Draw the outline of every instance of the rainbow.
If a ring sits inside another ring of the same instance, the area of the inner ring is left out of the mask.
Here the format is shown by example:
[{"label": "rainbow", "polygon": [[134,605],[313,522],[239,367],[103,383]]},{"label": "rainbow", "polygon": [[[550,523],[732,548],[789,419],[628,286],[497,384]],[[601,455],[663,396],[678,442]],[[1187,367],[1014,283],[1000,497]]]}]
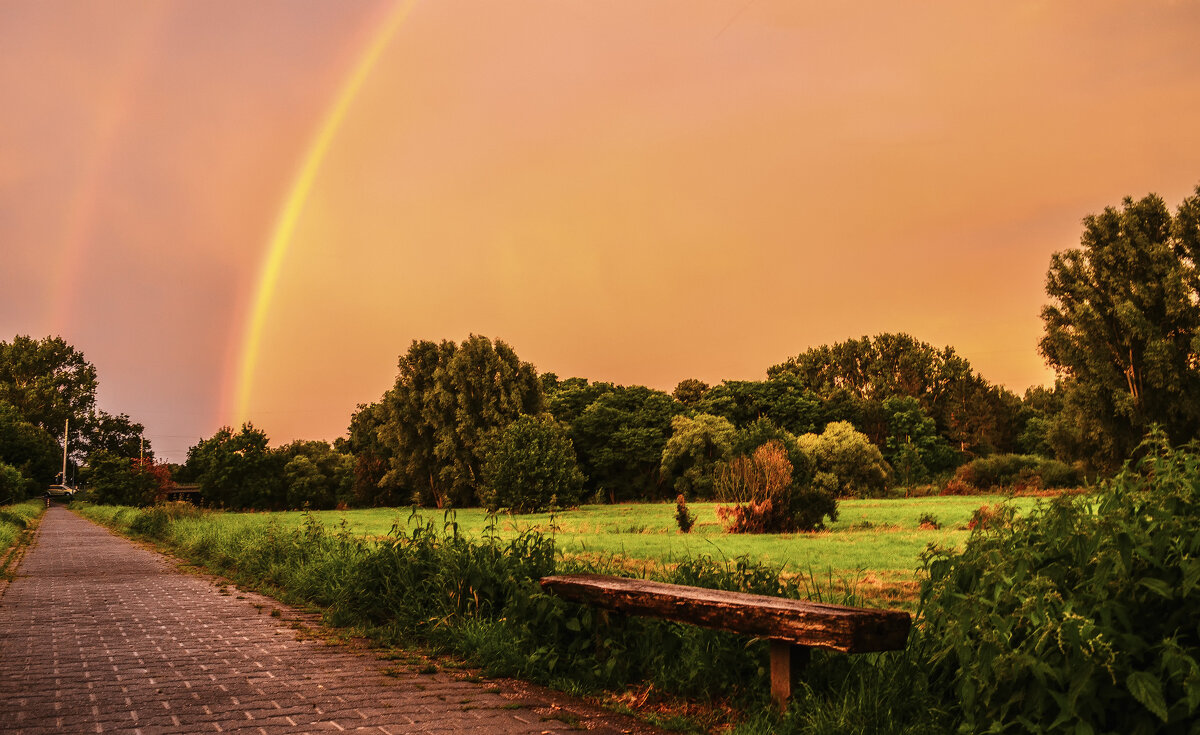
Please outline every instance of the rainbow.
[{"label": "rainbow", "polygon": [[259,359],[259,345],[283,264],[298,222],[328,151],[353,103],[385,50],[416,4],[416,0],[400,0],[388,15],[353,68],[326,114],[295,175],[284,203],[278,214],[260,269],[249,318],[242,336],[236,372],[236,385],[231,413],[236,427],[248,420],[253,379]]}]

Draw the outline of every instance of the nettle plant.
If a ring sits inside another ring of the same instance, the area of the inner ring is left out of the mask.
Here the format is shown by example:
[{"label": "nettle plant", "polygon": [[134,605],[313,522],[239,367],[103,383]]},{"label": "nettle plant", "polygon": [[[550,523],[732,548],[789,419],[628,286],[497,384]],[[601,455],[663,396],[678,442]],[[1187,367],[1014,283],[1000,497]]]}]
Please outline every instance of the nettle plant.
[{"label": "nettle plant", "polygon": [[1084,733],[1196,733],[1200,716],[1200,462],[1195,447],[1172,451],[1161,436],[1153,436],[1140,447],[1141,461],[1130,465],[1093,495],[1058,498],[1021,519],[1006,510],[1006,522],[978,527],[961,553],[933,549],[925,555],[920,612],[931,653],[931,678],[961,707],[962,731]]}]

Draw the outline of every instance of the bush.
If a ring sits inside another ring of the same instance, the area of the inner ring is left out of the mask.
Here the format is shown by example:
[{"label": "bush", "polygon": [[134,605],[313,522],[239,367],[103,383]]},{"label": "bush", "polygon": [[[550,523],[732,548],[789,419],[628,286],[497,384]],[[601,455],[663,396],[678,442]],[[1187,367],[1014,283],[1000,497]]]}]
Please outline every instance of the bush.
[{"label": "bush", "polygon": [[890,470],[879,449],[862,433],[858,431],[848,422],[841,421],[829,423],[821,434],[805,434],[798,438],[799,448],[811,459],[815,470],[813,485],[828,491],[838,497],[854,497],[861,498],[882,496],[887,486]]},{"label": "bush", "polygon": [[688,509],[684,495],[681,492],[676,499],[676,509],[675,518],[679,528],[682,533],[689,533],[694,525],[696,518],[695,514]]},{"label": "bush", "polygon": [[1022,519],[1005,514],[1012,523],[978,524],[961,553],[933,549],[925,555],[920,605],[934,691],[940,690],[961,708],[963,732],[1032,730],[1049,733],[1195,733],[1200,714],[1200,636],[1195,611],[1200,608],[1200,459],[1194,451],[1172,451],[1157,437],[1144,446],[1145,459],[1125,469],[1094,496],[1059,496]]},{"label": "bush", "polygon": [[718,498],[731,504],[717,507],[717,515],[730,533],[766,533],[792,530],[796,524],[790,513],[792,477],[792,466],[783,445],[776,440],[759,446],[752,455],[736,457],[719,470],[716,482]]},{"label": "bush", "polygon": [[568,507],[578,503],[584,478],[577,465],[573,446],[565,431],[549,416],[536,417],[523,415],[508,425],[486,449],[482,469],[482,486],[479,492],[480,501],[490,509],[507,508],[518,513],[529,513],[547,510],[554,504]]},{"label": "bush", "polygon": [[1033,455],[1005,454],[996,454],[978,458],[960,467],[955,474],[955,479],[966,485],[983,490],[996,488],[1057,489],[1077,487],[1083,480],[1078,471],[1061,462]]},{"label": "bush", "polygon": [[14,500],[22,500],[27,496],[31,482],[17,468],[0,461],[0,502],[10,502]]}]

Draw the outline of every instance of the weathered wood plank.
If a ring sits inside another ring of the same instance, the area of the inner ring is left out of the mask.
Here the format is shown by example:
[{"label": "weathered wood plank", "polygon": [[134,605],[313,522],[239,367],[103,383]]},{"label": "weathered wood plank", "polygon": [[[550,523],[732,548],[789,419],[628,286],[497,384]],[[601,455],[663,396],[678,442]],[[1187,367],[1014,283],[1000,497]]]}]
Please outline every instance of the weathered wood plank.
[{"label": "weathered wood plank", "polygon": [[781,712],[786,712],[793,689],[800,674],[809,662],[811,649],[779,640],[770,640],[769,656],[771,696]]},{"label": "weathered wood plank", "polygon": [[723,591],[633,579],[582,574],[542,577],[541,587],[564,598],[629,614],[656,617],[803,645],[854,653],[904,649],[911,624],[908,612],[858,608]]}]

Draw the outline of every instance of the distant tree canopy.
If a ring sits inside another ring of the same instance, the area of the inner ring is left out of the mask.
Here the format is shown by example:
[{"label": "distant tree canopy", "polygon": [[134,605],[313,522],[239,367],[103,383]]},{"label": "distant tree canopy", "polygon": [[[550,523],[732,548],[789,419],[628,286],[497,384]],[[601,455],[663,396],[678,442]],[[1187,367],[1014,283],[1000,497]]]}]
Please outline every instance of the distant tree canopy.
[{"label": "distant tree canopy", "polygon": [[491,509],[506,508],[518,513],[540,512],[556,507],[571,507],[579,503],[584,478],[578,467],[574,450],[565,430],[548,413],[538,416],[522,415],[511,422],[487,443],[482,473],[483,481],[479,494],[482,504]]},{"label": "distant tree canopy", "polygon": [[1041,312],[1046,331],[1039,350],[1059,375],[1062,405],[1048,432],[1049,442],[1069,458],[1092,462],[1111,470],[1127,457],[1155,423],[1176,443],[1196,438],[1200,430],[1200,186],[1196,192],[1182,202],[1173,218],[1162,199],[1152,194],[1138,201],[1125,197],[1120,209],[1108,207],[1102,213],[1085,218],[1081,246],[1052,256],[1045,287],[1051,302]]},{"label": "distant tree canopy", "polygon": [[274,509],[286,507],[286,487],[283,481],[283,456],[270,450],[266,434],[247,422],[236,433],[229,427],[222,427],[211,437],[200,442],[189,450],[184,476],[199,483],[205,501],[214,505],[237,509]]},{"label": "distant tree canopy", "polygon": [[419,502],[440,506],[463,506],[477,504],[485,440],[523,414],[539,414],[544,408],[543,388],[532,365],[521,361],[506,343],[473,334],[459,346],[452,342],[415,341],[399,360],[399,373],[394,387],[384,395],[377,435],[390,454],[390,469],[383,481],[408,489]]},{"label": "distant tree canopy", "polygon": [[888,417],[882,403],[891,397],[908,396],[917,399],[922,410],[935,421],[938,432],[964,453],[979,454],[1010,450],[1016,439],[1019,398],[1000,387],[989,385],[952,347],[937,348],[903,333],[879,335],[813,348],[767,370],[773,381],[790,375],[799,389],[810,391],[827,404],[827,419],[850,421],[879,445],[886,443]]}]

